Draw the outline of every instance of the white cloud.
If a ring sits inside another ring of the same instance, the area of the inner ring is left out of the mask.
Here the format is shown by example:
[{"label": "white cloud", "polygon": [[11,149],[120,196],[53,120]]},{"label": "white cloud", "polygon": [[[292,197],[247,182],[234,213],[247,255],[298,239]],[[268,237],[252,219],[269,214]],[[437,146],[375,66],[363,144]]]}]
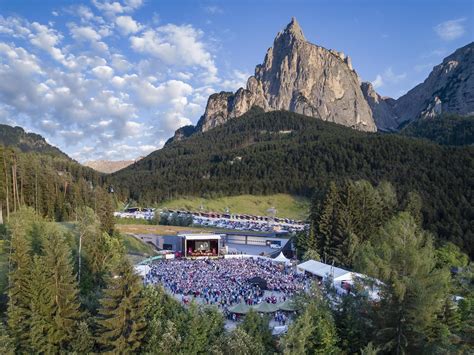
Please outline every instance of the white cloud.
[{"label": "white cloud", "polygon": [[466,18],[458,18],[460,19],[451,20],[443,22],[434,27],[434,30],[436,33],[442,40],[449,41],[457,39],[463,36],[465,32],[464,22],[466,21]]},{"label": "white cloud", "polygon": [[[231,91],[244,84],[248,75],[240,71],[234,71],[223,80],[217,82],[217,68],[209,44],[213,41],[200,30],[192,26],[170,24],[151,28],[134,20],[131,14],[142,5],[142,0],[95,0],[90,8],[84,5],[64,7],[52,23],[31,22],[21,17],[0,17],[0,122],[20,125],[29,130],[40,134],[78,160],[105,158],[129,159],[146,154],[162,146],[178,127],[195,122],[202,115],[209,95],[226,85]],[[117,34],[117,30],[132,36],[133,52]]]},{"label": "white cloud", "polygon": [[208,50],[207,52],[204,43],[200,40],[204,34],[190,25],[179,26],[172,24],[164,25],[153,30],[151,29],[146,31],[140,36],[132,36],[130,39],[132,48],[137,52],[151,55],[159,59],[166,65],[179,66],[197,66],[207,69],[205,81],[212,82],[216,82],[217,69],[211,54]]},{"label": "white cloud", "polygon": [[124,35],[129,35],[129,34],[138,32],[141,26],[130,16],[120,16],[116,18],[116,23],[120,30]]},{"label": "white cloud", "polygon": [[382,87],[384,83],[381,74],[377,74],[376,78],[372,82],[373,87],[376,89]]},{"label": "white cloud", "polygon": [[223,81],[220,86],[224,90],[236,91],[238,89],[244,87],[245,89],[247,81],[250,76],[251,75],[243,71],[235,70],[233,71],[232,72],[232,77]]},{"label": "white cloud", "polygon": [[112,68],[108,66],[104,65],[102,66],[98,66],[92,69],[92,71],[96,77],[103,80],[112,78],[114,72]]},{"label": "white cloud", "polygon": [[372,86],[373,84],[374,88],[379,88],[384,86],[387,84],[394,85],[398,84],[408,77],[406,73],[403,73],[397,74],[393,71],[392,67],[388,67],[384,72],[380,74],[380,73],[376,76],[375,80],[372,81]]}]

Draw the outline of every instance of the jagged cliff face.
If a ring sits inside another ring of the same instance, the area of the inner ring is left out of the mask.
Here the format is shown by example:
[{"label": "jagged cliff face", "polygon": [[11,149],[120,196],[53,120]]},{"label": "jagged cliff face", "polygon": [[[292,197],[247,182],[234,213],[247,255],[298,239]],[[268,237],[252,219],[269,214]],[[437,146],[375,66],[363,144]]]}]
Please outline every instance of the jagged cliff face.
[{"label": "jagged cliff face", "polygon": [[395,115],[393,110],[396,100],[387,97],[383,97],[378,94],[374,89],[371,83],[365,82],[361,84],[361,88],[365,98],[371,108],[373,117],[376,125],[379,130],[390,131],[396,130],[398,126],[397,120],[395,119]]},{"label": "jagged cliff face", "polygon": [[307,42],[299,25],[293,18],[291,22],[275,39],[274,45],[268,50],[263,64],[256,66],[255,75],[249,78],[246,89],[241,88],[236,93],[222,92],[210,96],[206,109],[196,128],[199,131],[206,131],[222,124],[228,120],[240,116],[256,105],[267,111],[276,110],[286,110],[299,113],[365,131],[375,131],[376,127],[372,118],[372,114],[360,88],[359,78],[353,69],[349,58],[342,53],[326,49]]},{"label": "jagged cliff face", "polygon": [[365,96],[372,110],[375,121],[379,129],[395,129],[404,123],[420,118],[431,118],[443,113],[453,113],[461,115],[472,115],[474,111],[474,42],[459,49],[444,59],[442,63],[434,67],[427,79],[397,100],[382,98],[374,92],[370,84],[364,83],[362,87]]}]

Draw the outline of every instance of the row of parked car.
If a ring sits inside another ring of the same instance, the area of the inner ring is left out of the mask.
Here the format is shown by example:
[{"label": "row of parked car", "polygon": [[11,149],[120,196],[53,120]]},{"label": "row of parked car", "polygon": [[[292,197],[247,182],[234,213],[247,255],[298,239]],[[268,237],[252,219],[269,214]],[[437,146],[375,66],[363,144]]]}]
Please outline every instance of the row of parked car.
[{"label": "row of parked car", "polygon": [[[237,218],[233,215],[224,216],[220,214],[213,216],[205,216],[201,213],[195,213],[184,211],[161,211],[159,216],[163,218],[165,214],[168,221],[174,220],[169,217],[183,218],[192,216],[192,224],[207,227],[212,227],[226,229],[262,232],[289,232],[291,233],[303,230],[307,225],[301,222],[288,219],[278,218],[274,218],[265,217],[265,219],[256,217],[245,219]],[[150,220],[155,217],[156,210],[153,208],[128,208],[121,212],[115,212],[114,215],[119,218],[128,218]]]}]

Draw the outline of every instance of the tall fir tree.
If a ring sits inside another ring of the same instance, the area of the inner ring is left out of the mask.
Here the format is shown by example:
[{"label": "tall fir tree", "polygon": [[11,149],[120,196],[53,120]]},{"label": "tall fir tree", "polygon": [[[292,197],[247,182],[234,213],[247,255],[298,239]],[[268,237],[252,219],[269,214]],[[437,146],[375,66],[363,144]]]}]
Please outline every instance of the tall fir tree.
[{"label": "tall fir tree", "polygon": [[401,213],[390,220],[379,232],[363,245],[357,257],[357,270],[381,281],[379,285],[381,297],[377,318],[379,330],[377,334],[377,342],[388,351],[398,354],[422,350],[426,341],[430,328],[436,320],[436,314],[442,307],[448,288],[449,273],[444,269],[436,269],[436,261],[431,237],[419,227],[413,218],[407,213]]},{"label": "tall fir tree", "polygon": [[8,328],[13,339],[16,348],[18,352],[28,352],[31,344],[29,339],[31,320],[31,284],[32,256],[31,243],[27,235],[28,231],[28,227],[31,222],[31,215],[30,211],[22,210],[11,215],[8,226],[10,230],[10,253],[9,264],[10,270],[9,274],[8,303],[7,318],[8,316]]},{"label": "tall fir tree", "polygon": [[34,313],[31,332],[31,338],[35,340],[34,348],[39,352],[54,353],[70,350],[69,345],[74,337],[77,330],[78,323],[81,317],[80,306],[78,299],[78,288],[73,269],[69,247],[63,235],[55,227],[51,227],[45,239],[43,249],[44,255],[35,259],[33,291],[32,308]]},{"label": "tall fir tree", "polygon": [[242,330],[252,338],[255,344],[260,344],[263,349],[263,354],[273,354],[275,350],[275,346],[271,331],[268,325],[269,320],[268,316],[260,316],[256,311],[251,310],[245,317],[243,322],[239,326]]},{"label": "tall fir tree", "polygon": [[302,312],[290,326],[287,333],[282,340],[282,345],[283,353],[288,355],[311,354],[337,354],[341,352],[337,345],[338,340],[336,327],[329,306],[324,300],[320,291],[314,285],[311,294],[304,297],[303,304],[304,304]]},{"label": "tall fir tree", "polygon": [[101,302],[101,306],[97,320],[99,326],[98,341],[103,351],[122,354],[120,353],[135,352],[141,345],[142,339],[145,333],[145,300],[141,294],[142,287],[140,277],[134,273],[134,271],[128,260],[123,259],[113,276],[110,277]]},{"label": "tall fir tree", "polygon": [[338,190],[336,184],[333,182],[331,182],[327,193],[325,198],[317,226],[318,228],[317,232],[318,248],[318,252],[323,262],[327,261],[331,254],[331,240],[334,232],[335,226],[335,217],[336,207],[338,199]]}]

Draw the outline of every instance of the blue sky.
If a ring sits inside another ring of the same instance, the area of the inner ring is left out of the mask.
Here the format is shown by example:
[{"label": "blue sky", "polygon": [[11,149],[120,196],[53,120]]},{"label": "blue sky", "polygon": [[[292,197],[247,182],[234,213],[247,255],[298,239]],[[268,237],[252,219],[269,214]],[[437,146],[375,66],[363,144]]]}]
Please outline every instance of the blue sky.
[{"label": "blue sky", "polygon": [[474,1],[305,1],[301,0],[231,1],[162,1],[138,0],[46,1],[0,0],[0,122],[19,125],[30,131],[40,133],[75,159],[82,161],[93,159],[129,159],[144,155],[162,146],[179,126],[196,122],[204,110],[207,98],[213,92],[224,90],[234,91],[245,84],[247,77],[253,73],[256,64],[261,63],[276,34],[295,16],[310,42],[343,52],[350,56],[354,67],[363,81],[371,81],[381,95],[397,97],[424,80],[433,67],[454,50],[472,41],[474,37]]}]

